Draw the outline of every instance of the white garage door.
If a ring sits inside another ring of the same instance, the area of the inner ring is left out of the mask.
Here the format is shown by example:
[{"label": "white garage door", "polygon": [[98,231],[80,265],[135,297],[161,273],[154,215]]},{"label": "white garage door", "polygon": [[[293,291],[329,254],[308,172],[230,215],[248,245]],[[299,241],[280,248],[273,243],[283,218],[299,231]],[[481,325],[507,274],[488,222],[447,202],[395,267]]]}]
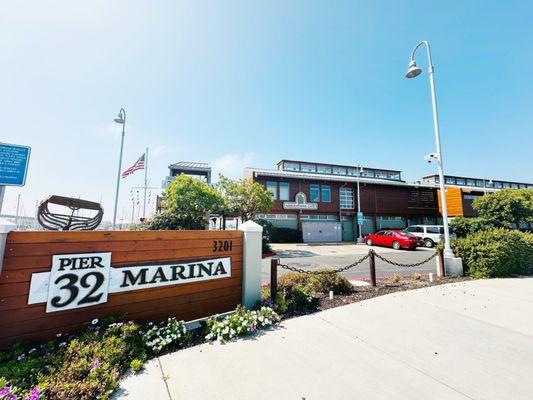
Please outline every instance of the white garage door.
[{"label": "white garage door", "polygon": [[328,222],[310,221],[308,222],[302,222],[302,227],[303,241],[306,243],[334,242],[338,242],[342,241],[342,230],[340,222]]}]

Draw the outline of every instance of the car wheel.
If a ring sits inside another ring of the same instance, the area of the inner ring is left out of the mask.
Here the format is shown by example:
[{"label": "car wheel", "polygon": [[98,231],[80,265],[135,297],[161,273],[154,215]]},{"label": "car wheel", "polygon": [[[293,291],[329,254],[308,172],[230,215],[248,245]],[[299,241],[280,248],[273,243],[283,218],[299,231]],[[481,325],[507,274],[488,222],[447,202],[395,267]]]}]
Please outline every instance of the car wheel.
[{"label": "car wheel", "polygon": [[401,246],[399,242],[395,241],[392,244],[393,249],[398,250],[402,247]]},{"label": "car wheel", "polygon": [[372,240],[371,239],[367,239],[366,243],[368,246],[372,246],[373,244]]},{"label": "car wheel", "polygon": [[424,243],[425,247],[430,248],[434,247],[435,244],[434,244],[433,240],[432,240],[428,238],[424,240]]}]

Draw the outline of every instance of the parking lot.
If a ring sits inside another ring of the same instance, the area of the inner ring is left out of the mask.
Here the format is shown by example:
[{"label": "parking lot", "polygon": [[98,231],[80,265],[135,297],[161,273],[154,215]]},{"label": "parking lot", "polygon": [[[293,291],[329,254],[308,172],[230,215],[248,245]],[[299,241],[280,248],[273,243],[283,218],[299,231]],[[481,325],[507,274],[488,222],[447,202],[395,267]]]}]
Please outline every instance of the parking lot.
[{"label": "parking lot", "polygon": [[[351,243],[340,243],[338,244],[271,244],[272,248],[276,254],[275,258],[280,258],[280,263],[308,270],[312,270],[320,268],[339,268],[350,264],[367,254],[370,249],[392,261],[406,264],[419,262],[429,257],[435,250],[420,247],[413,251],[405,250],[395,250],[383,247],[362,245],[358,245]],[[435,258],[418,267],[401,267],[392,265],[376,258],[376,273],[378,278],[393,275],[409,275],[415,273],[426,274],[430,272],[436,273],[436,263]],[[364,262],[342,273],[348,279],[369,278],[369,262],[365,260]],[[265,258],[262,262],[262,283],[270,282],[270,272],[271,258]],[[278,276],[286,272],[284,268],[278,268]]]}]

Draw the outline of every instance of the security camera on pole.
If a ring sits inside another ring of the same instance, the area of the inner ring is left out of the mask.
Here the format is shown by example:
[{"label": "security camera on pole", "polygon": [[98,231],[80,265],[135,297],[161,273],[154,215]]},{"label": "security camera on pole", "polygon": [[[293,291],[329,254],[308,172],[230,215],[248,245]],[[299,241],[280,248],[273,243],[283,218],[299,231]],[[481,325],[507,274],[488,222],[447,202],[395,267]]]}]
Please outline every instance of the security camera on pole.
[{"label": "security camera on pole", "polygon": [[460,257],[457,261],[461,264],[460,271],[454,265],[458,262],[451,260],[456,260],[450,244],[450,238],[445,187],[444,180],[442,154],[439,128],[438,115],[434,77],[434,68],[432,62],[429,41],[421,41],[416,45],[411,54],[408,70],[405,77],[409,79],[416,77],[421,74],[422,70],[416,64],[414,57],[415,53],[420,46],[425,45],[428,59],[428,70],[430,85],[432,104],[436,152],[428,155],[425,158],[427,162],[437,161],[442,211],[443,224],[444,228],[444,255],[445,263],[450,258],[450,267],[454,275],[458,274],[462,275],[462,263]]}]

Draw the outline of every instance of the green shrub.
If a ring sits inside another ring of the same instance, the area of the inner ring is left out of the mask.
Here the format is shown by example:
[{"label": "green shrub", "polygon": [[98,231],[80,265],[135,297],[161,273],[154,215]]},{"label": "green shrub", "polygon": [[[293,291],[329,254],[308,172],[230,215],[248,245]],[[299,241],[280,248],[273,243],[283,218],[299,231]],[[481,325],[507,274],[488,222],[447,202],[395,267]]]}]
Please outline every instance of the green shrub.
[{"label": "green shrub", "polygon": [[142,370],[144,365],[142,361],[138,359],[135,359],[130,362],[130,368],[136,373]]},{"label": "green shrub", "polygon": [[[154,214],[152,217],[141,223],[136,227],[140,230],[182,230],[186,225],[185,219],[175,214],[166,211]],[[196,229],[201,229],[201,227],[199,228]]]},{"label": "green shrub", "polygon": [[469,234],[471,234],[481,230],[493,228],[493,224],[489,221],[485,219],[481,218],[477,218],[455,217],[450,222],[450,226],[456,236],[460,238],[465,237]]},{"label": "green shrub", "polygon": [[354,291],[353,286],[346,278],[341,275],[337,273],[330,273],[331,269],[324,268],[316,271],[319,272],[325,272],[327,273],[315,274],[311,274],[309,277],[309,284],[315,292],[318,292],[327,294],[332,291],[336,294],[349,294]]},{"label": "green shrub", "polygon": [[464,238],[459,238],[452,241],[452,248],[459,250],[465,269],[467,275],[477,278],[502,277],[511,276],[524,273],[533,265],[533,234],[520,232],[515,230],[510,230],[503,228],[496,228],[488,230],[484,230],[471,234]]}]

